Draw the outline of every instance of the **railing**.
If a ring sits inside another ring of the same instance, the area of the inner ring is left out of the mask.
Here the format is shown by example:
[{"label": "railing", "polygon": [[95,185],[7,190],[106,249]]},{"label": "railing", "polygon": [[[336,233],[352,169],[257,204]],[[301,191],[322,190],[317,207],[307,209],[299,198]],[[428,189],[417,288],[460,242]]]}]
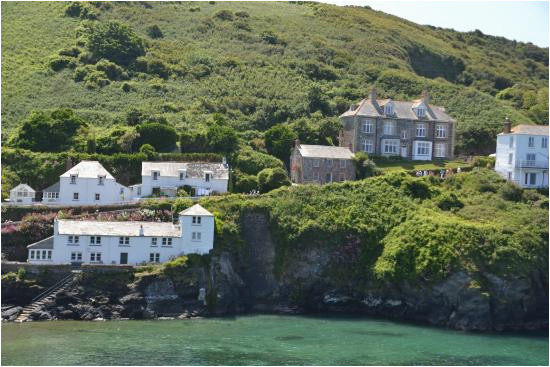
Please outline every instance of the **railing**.
[{"label": "railing", "polygon": [[52,286],[41,293],[37,296],[32,299],[30,303],[31,304],[41,299],[46,297],[60,288],[67,283],[70,279],[74,277],[74,275],[71,271],[71,273],[63,278]]},{"label": "railing", "polygon": [[524,168],[546,168],[546,170],[549,166],[549,162],[548,161],[526,160],[523,160],[519,161],[519,167]]}]

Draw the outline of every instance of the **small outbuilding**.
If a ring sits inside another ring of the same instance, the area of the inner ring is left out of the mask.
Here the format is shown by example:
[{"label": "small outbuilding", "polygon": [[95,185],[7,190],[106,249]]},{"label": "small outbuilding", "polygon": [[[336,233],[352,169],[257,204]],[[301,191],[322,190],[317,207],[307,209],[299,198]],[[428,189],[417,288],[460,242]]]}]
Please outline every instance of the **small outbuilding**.
[{"label": "small outbuilding", "polygon": [[32,189],[29,185],[25,184],[20,184],[10,190],[10,201],[16,203],[33,203],[35,200],[36,193],[34,189]]}]

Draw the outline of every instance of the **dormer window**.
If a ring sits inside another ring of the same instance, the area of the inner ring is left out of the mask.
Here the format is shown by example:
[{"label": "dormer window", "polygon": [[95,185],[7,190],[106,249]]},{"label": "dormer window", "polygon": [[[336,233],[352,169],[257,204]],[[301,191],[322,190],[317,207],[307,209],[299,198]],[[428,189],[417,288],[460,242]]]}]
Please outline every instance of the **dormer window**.
[{"label": "dormer window", "polygon": [[418,117],[425,117],[426,113],[426,109],[422,107],[420,107],[416,109],[416,113]]},{"label": "dormer window", "polygon": [[390,103],[389,103],[384,106],[384,113],[387,115],[393,115],[393,105]]},{"label": "dormer window", "polygon": [[77,175],[71,175],[70,178],[70,183],[72,184],[76,184],[76,181]]},{"label": "dormer window", "polygon": [[153,180],[158,180],[158,178],[160,175],[159,171],[154,171],[152,172],[153,176]]},{"label": "dormer window", "polygon": [[182,181],[186,178],[186,170],[179,170],[179,180]]},{"label": "dormer window", "polygon": [[210,172],[205,172],[205,182],[209,182],[212,176],[212,173]]},{"label": "dormer window", "polygon": [[98,185],[104,185],[105,176],[98,176]]}]

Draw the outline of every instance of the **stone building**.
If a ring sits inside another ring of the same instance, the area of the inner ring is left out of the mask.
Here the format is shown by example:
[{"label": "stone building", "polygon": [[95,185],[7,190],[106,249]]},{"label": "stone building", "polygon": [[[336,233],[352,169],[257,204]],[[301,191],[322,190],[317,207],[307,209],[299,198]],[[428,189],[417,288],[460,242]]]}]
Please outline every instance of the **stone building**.
[{"label": "stone building", "polygon": [[420,160],[453,159],[455,132],[455,120],[445,113],[445,108],[429,104],[429,96],[425,92],[420,100],[408,101],[395,101],[391,99],[377,100],[376,91],[372,89],[368,98],[363,99],[358,105],[352,105],[349,110],[341,115],[342,129],[340,137],[340,147],[350,147],[352,152],[363,151],[375,156],[400,156],[407,159]]},{"label": "stone building", "polygon": [[291,154],[291,178],[294,183],[321,183],[321,184],[355,179],[355,169],[353,159],[354,155],[348,148],[331,146],[311,145],[302,145],[299,140],[297,140]]}]

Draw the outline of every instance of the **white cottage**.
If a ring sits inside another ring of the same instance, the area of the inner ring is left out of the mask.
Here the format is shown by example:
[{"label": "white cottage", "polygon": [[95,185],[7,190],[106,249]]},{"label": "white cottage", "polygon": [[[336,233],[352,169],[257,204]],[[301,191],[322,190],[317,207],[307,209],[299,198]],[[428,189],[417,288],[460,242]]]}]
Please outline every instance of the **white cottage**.
[{"label": "white cottage", "polygon": [[166,222],[137,222],[54,220],[54,236],[28,246],[28,263],[41,263],[64,264],[69,263],[92,264],[125,264],[136,265],[140,264],[165,262],[175,257],[187,254],[206,254],[213,248],[214,232],[214,215],[198,204],[179,213],[179,219],[177,224]]},{"label": "white cottage", "polygon": [[172,197],[176,196],[176,193],[179,187],[189,186],[192,191],[191,196],[198,196],[209,195],[212,193],[222,193],[227,192],[229,176],[229,169],[227,164],[223,163],[195,162],[142,162],[142,184],[132,186],[133,196],[137,198],[159,195]]},{"label": "white cottage", "polygon": [[527,188],[533,188],[548,187],[549,183],[548,173],[549,165],[549,152],[548,147],[549,129],[548,125],[543,126],[539,125],[518,125],[512,128],[510,122],[506,120],[504,131],[497,136],[495,171],[508,180],[516,183],[522,187]]},{"label": "white cottage", "polygon": [[25,184],[20,184],[10,190],[10,201],[14,203],[18,203],[29,204],[34,202],[36,194],[35,190],[30,187],[29,185]]},{"label": "white cottage", "polygon": [[65,205],[105,205],[129,202],[132,200],[132,193],[129,188],[116,182],[115,178],[97,161],[82,161],[60,176],[59,182],[43,190],[43,202]]}]

